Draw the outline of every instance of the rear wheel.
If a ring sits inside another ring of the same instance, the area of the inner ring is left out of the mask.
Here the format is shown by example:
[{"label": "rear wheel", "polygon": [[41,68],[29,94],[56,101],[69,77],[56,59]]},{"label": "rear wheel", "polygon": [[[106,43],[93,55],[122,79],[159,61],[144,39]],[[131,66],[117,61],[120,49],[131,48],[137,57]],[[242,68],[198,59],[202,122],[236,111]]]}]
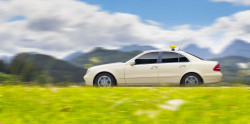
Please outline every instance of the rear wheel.
[{"label": "rear wheel", "polygon": [[186,86],[192,86],[199,85],[203,84],[202,80],[200,76],[194,73],[191,73],[186,75],[182,78],[181,83],[181,85]]},{"label": "rear wheel", "polygon": [[110,87],[115,86],[115,79],[111,74],[107,73],[103,73],[101,74],[100,74],[96,77],[94,82],[95,86],[100,87]]}]

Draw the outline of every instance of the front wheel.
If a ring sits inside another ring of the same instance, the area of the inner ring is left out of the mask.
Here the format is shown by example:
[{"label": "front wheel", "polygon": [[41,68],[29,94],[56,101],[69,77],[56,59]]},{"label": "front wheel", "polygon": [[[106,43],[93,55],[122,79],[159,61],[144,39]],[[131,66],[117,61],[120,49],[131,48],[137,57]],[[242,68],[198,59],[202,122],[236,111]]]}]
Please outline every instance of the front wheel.
[{"label": "front wheel", "polygon": [[192,86],[199,85],[203,84],[202,80],[199,75],[192,73],[190,74],[188,74],[183,77],[181,81],[181,85],[186,86]]},{"label": "front wheel", "polygon": [[115,79],[111,74],[107,73],[101,73],[103,74],[99,74],[96,78],[94,82],[95,86],[100,87],[110,87],[115,86]]}]

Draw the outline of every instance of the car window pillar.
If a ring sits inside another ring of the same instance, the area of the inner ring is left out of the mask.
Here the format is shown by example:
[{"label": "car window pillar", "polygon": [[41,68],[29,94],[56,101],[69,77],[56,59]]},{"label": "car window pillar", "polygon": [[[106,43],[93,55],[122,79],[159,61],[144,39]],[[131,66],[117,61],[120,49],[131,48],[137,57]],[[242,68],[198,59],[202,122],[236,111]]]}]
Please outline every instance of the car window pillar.
[{"label": "car window pillar", "polygon": [[160,51],[158,55],[158,59],[157,63],[162,63],[162,51]]}]

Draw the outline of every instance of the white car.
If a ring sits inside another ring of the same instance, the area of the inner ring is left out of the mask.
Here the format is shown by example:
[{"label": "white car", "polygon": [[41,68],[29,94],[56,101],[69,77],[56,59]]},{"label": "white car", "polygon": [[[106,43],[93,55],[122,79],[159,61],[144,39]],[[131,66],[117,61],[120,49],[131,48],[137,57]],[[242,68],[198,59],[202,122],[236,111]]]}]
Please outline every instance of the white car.
[{"label": "white car", "polygon": [[213,83],[218,82],[222,79],[222,74],[220,71],[220,65],[215,61],[206,61],[199,58],[191,54],[181,51],[154,50],[150,51],[146,51],[140,54],[128,61],[124,63],[118,63],[106,64],[93,67],[89,68],[84,78],[86,85],[92,85],[102,87],[106,87],[124,85],[143,85],[141,86],[150,85],[175,84],[186,85],[197,85],[207,83]]}]

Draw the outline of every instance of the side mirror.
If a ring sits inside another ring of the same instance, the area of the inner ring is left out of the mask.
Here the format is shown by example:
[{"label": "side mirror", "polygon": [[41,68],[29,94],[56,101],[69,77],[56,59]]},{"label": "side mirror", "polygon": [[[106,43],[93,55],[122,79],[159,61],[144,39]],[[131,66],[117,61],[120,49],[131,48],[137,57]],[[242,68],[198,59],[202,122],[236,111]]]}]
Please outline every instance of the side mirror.
[{"label": "side mirror", "polygon": [[128,63],[132,66],[134,66],[135,65],[135,61],[131,61]]}]

